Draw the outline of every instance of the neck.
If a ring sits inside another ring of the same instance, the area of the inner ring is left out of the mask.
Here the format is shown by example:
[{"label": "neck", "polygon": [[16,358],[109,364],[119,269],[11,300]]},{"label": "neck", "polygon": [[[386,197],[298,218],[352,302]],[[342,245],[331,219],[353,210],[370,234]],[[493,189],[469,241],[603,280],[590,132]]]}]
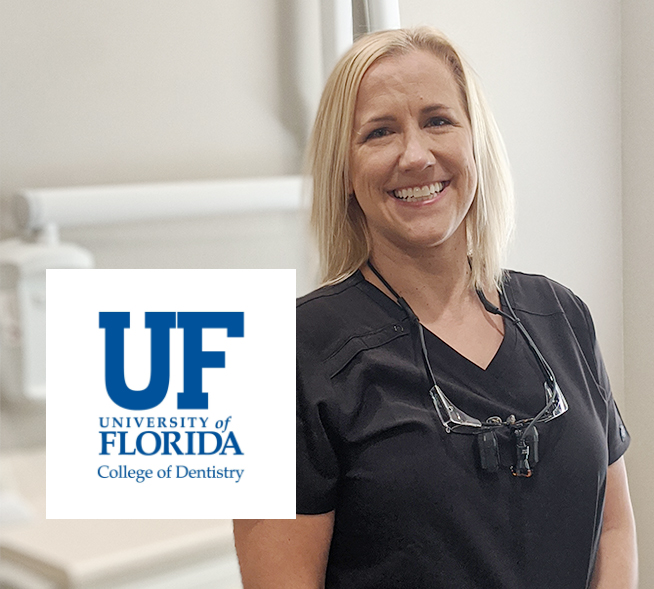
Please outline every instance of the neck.
[{"label": "neck", "polygon": [[[451,249],[447,252],[442,252],[418,255],[400,250],[394,250],[382,248],[373,248],[370,258],[376,268],[399,295],[406,299],[419,317],[426,320],[445,309],[452,309],[476,295],[470,285],[470,270],[465,249]],[[365,265],[362,271],[367,280],[376,285],[390,297],[395,298]]]},{"label": "neck", "polygon": [[[490,313],[485,309],[470,282],[470,271],[465,246],[465,239],[457,241],[451,240],[448,246],[409,252],[399,248],[373,247],[370,258],[375,267],[389,284],[408,304],[422,325],[462,355],[482,368],[486,368],[496,353],[502,341],[504,328],[501,316]],[[394,296],[365,264],[361,269],[366,279],[374,284],[395,301]],[[499,307],[499,292],[484,293],[495,306]]]}]

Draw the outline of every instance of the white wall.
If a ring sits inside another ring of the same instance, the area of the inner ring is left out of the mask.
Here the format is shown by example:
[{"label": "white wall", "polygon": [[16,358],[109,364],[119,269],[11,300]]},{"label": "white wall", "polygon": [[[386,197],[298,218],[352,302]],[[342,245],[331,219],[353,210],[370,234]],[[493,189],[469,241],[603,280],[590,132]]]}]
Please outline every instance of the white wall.
[{"label": "white wall", "polygon": [[288,97],[282,93],[282,28],[279,2],[255,0],[185,0],[132,0],[43,2],[39,0],[1,0],[0,5],[0,78],[1,183],[4,191],[25,184],[49,185],[210,178],[225,176],[268,175],[294,171],[301,151],[283,114]]},{"label": "white wall", "polygon": [[[320,67],[310,67],[319,57],[318,0],[117,0],[45,2],[41,0],[0,0],[0,196],[7,197],[20,188],[90,184],[172,181],[295,174],[300,171],[305,137],[319,89]],[[62,238],[76,241],[92,250],[100,267],[306,267],[305,249],[300,243],[304,221],[293,214],[251,217],[212,218],[178,223],[143,223],[63,231]],[[314,278],[305,271],[299,274],[299,291],[308,290]],[[8,235],[8,214],[0,218]]]},{"label": "white wall", "polygon": [[654,135],[654,40],[654,4],[647,0],[623,0],[623,54],[622,58],[623,80],[623,150],[624,282],[625,348],[625,384],[627,392],[626,416],[633,438],[629,456],[631,486],[638,527],[641,562],[641,588],[654,587],[654,513],[652,463],[654,444],[651,425],[654,414],[654,364],[652,355],[654,348],[654,315],[651,302],[654,291],[654,197],[654,145],[651,140]]}]

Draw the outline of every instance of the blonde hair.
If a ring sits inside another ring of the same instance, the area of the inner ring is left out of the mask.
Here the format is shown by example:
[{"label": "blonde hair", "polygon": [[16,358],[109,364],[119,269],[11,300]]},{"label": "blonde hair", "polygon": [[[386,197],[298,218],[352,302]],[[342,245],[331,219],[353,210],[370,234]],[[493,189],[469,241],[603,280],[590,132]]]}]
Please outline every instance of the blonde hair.
[{"label": "blonde hair", "polygon": [[451,69],[461,91],[463,103],[471,125],[474,158],[477,170],[478,182],[474,199],[466,218],[466,227],[471,271],[471,284],[476,288],[493,288],[501,281],[501,267],[505,249],[513,229],[513,188],[505,148],[495,121],[471,69],[444,35],[430,26],[377,32],[360,38],[338,62],[327,81],[319,106],[308,149],[308,167],[313,180],[312,226],[317,238],[321,262],[323,283],[336,283],[350,276],[369,258],[370,240],[365,217],[356,200],[349,195],[349,154],[357,94],[362,78],[373,63],[384,57],[406,54],[414,50],[430,51],[443,60]]}]

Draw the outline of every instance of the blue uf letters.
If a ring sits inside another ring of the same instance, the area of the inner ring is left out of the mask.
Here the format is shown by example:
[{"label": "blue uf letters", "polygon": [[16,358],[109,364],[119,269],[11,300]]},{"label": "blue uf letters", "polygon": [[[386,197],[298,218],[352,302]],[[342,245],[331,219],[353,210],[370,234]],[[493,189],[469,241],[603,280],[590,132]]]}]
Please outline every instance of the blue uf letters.
[{"label": "blue uf letters", "polygon": [[145,312],[145,327],[151,330],[151,373],[149,385],[141,391],[135,391],[126,385],[124,370],[124,330],[130,327],[130,312],[100,312],[99,327],[105,330],[105,379],[107,391],[112,401],[124,409],[133,410],[147,410],[155,407],[162,402],[168,391],[170,375],[170,329],[177,327],[184,329],[184,390],[178,394],[177,404],[179,409],[208,409],[208,394],[202,391],[202,368],[225,368],[225,353],[221,351],[202,351],[202,330],[206,328],[226,328],[228,337],[244,337],[244,314],[240,312]]}]

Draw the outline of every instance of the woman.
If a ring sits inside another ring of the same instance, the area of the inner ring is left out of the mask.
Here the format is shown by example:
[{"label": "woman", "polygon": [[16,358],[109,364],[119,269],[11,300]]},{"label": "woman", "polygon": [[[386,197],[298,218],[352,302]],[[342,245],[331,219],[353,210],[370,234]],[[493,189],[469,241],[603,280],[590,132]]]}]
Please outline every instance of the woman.
[{"label": "woman", "polygon": [[511,225],[511,185],[499,132],[467,65],[447,40],[431,28],[380,32],[359,40],[337,65],[323,93],[310,150],[314,187],[313,219],[323,262],[325,287],[298,301],[297,342],[298,377],[297,520],[235,522],[235,535],[246,589],[258,587],[431,588],[635,588],[635,533],[623,457],[630,440],[613,401],[587,307],[569,290],[543,277],[501,271],[500,262]]}]

